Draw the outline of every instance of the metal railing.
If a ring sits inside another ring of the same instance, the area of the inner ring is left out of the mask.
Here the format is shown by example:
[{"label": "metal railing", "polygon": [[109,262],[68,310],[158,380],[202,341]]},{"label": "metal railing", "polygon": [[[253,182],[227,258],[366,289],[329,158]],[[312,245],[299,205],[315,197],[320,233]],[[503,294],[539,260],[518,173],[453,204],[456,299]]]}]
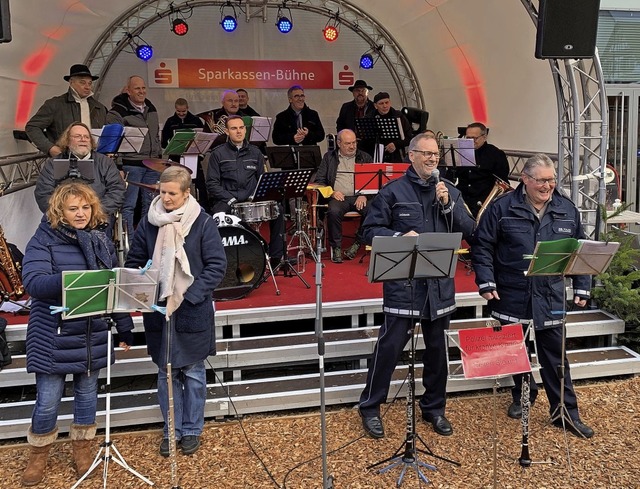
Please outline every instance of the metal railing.
[{"label": "metal railing", "polygon": [[46,154],[39,152],[31,152],[4,156],[0,156],[0,196],[9,194],[35,185],[45,160],[48,158]]}]

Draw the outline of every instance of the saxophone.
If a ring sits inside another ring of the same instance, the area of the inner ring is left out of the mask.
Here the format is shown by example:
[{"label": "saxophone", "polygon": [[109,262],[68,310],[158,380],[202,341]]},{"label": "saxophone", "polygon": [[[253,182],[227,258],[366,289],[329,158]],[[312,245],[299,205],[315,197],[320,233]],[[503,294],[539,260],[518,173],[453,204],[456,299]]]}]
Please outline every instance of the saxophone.
[{"label": "saxophone", "polygon": [[25,291],[21,278],[21,267],[19,263],[13,259],[2,228],[0,225],[0,292],[9,298],[13,297],[17,299],[24,295]]}]

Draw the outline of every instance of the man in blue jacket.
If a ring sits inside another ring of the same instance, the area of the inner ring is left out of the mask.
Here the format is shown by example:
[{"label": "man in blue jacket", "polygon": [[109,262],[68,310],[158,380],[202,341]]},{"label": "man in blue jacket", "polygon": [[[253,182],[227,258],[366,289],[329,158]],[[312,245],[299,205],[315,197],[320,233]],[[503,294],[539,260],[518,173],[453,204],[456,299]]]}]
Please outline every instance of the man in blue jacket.
[{"label": "man in blue jacket", "polygon": [[[231,213],[233,204],[247,202],[253,194],[256,188],[260,177],[265,170],[265,162],[264,157],[259,148],[245,141],[246,129],[242,117],[231,115],[225,121],[226,126],[227,142],[211,151],[206,164],[208,168],[206,184],[213,215],[220,212]],[[279,205],[279,215],[270,222],[269,254],[271,263],[275,266],[282,258],[284,254],[284,242],[283,238],[285,226],[283,208]]]},{"label": "man in blue jacket", "polygon": [[[456,310],[454,281],[450,278],[415,279],[413,287],[407,287],[407,280],[385,282],[383,288],[383,310],[385,316],[371,360],[365,388],[360,396],[359,409],[365,432],[375,438],[385,437],[379,407],[387,398],[391,377],[404,348],[413,332],[413,323],[419,319],[425,344],[423,356],[423,384],[426,390],[419,402],[423,419],[432,425],[437,434],[447,436],[453,434],[453,428],[445,416],[447,368],[444,332],[449,327],[450,315]],[[412,164],[405,175],[388,183],[373,200],[364,222],[363,234],[366,242],[370,244],[375,236],[416,236],[421,233],[434,232],[461,232],[466,239],[471,236],[475,223],[465,206],[459,191],[449,181],[440,181],[431,173],[436,169],[439,158],[439,150],[436,140],[429,134],[419,134],[409,143],[409,156]]]},{"label": "man in blue jacket", "polygon": [[[522,183],[513,191],[503,195],[490,204],[480,221],[474,237],[472,259],[480,294],[487,300],[491,315],[505,324],[512,323],[533,324],[541,376],[550,405],[550,414],[555,417],[560,401],[560,383],[558,368],[562,361],[565,365],[564,402],[571,420],[566,427],[577,436],[591,438],[594,431],[580,420],[575,392],[571,381],[569,363],[561,351],[565,307],[564,276],[526,276],[524,272],[528,269],[530,261],[523,256],[533,254],[537,242],[567,238],[585,238],[579,212],[572,202],[556,189],[557,179],[553,162],[545,154],[536,154],[525,162],[522,174]],[[573,281],[573,303],[583,308],[590,295],[591,276],[574,276]],[[514,376],[513,402],[508,409],[508,416],[516,419],[522,417],[521,393],[522,375]],[[531,382],[530,403],[534,403],[538,390],[536,384]],[[556,419],[553,424],[562,426],[562,419]]]}]

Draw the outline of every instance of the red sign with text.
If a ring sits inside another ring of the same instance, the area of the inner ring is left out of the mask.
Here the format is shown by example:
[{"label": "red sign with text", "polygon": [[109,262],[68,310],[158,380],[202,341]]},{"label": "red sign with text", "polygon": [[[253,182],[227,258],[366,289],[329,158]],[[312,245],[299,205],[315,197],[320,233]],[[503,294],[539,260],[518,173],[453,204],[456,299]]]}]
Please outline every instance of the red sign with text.
[{"label": "red sign with text", "polygon": [[[298,83],[306,89],[334,89],[334,61],[245,60],[215,59],[158,59],[148,63],[150,86],[156,88],[224,88],[240,86],[246,88],[287,88]],[[337,63],[339,84],[350,82],[355,74],[343,63]]]},{"label": "red sign with text", "polygon": [[464,375],[466,379],[481,378],[494,378],[507,376],[520,373],[530,372],[531,368],[524,342],[524,336],[521,324],[504,325],[499,332],[490,327],[484,328],[476,328],[459,331],[459,343],[461,352]]}]

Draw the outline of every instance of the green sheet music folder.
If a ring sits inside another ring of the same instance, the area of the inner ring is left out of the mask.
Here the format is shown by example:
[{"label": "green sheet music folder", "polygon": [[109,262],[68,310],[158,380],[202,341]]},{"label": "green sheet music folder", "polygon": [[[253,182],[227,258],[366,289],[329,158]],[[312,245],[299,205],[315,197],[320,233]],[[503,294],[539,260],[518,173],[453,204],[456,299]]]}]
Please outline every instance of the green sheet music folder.
[{"label": "green sheet music folder", "polygon": [[116,268],[108,270],[67,271],[62,272],[62,306],[67,309],[62,313],[62,320],[118,312],[152,312],[151,306],[155,303],[157,292],[157,270],[149,270],[142,274],[139,269],[121,268]]}]

